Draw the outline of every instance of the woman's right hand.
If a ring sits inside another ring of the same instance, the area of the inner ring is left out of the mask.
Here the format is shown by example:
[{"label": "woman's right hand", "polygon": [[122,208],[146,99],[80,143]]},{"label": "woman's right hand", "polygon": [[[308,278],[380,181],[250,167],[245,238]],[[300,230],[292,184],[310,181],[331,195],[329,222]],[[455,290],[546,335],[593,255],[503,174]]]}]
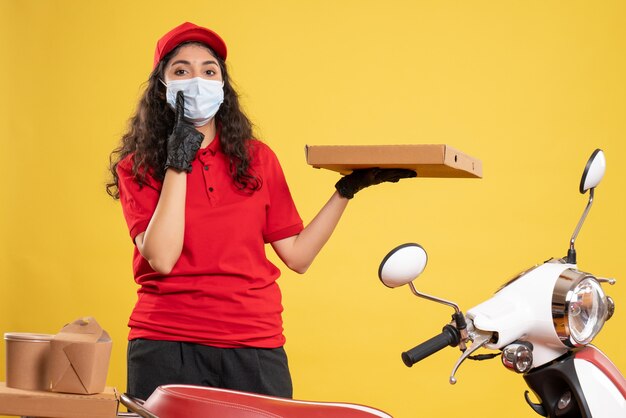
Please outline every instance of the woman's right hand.
[{"label": "woman's right hand", "polygon": [[195,157],[205,136],[197,130],[193,125],[183,119],[184,115],[184,96],[182,91],[177,92],[175,115],[175,124],[172,132],[167,140],[167,158],[165,168],[172,168],[181,171],[191,172],[193,168],[191,164]]}]

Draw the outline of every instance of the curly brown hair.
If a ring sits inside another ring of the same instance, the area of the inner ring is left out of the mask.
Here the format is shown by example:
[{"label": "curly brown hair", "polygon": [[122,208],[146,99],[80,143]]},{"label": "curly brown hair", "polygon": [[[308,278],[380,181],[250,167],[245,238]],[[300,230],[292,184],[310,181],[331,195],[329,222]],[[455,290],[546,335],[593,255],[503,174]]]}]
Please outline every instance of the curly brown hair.
[{"label": "curly brown hair", "polygon": [[231,177],[240,190],[252,193],[260,189],[262,181],[251,169],[251,158],[248,146],[253,137],[253,125],[241,109],[239,103],[238,95],[231,83],[225,62],[210,48],[204,44],[196,42],[187,42],[179,45],[164,57],[150,74],[145,91],[139,101],[136,112],[130,119],[128,130],[122,137],[119,146],[110,153],[109,164],[112,180],[106,184],[106,192],[115,199],[119,199],[118,175],[116,170],[119,162],[129,155],[133,153],[133,173],[137,182],[143,186],[147,174],[160,181],[164,179],[167,154],[167,139],[173,128],[175,113],[167,103],[165,86],[161,82],[166,65],[183,45],[196,44],[206,47],[216,59],[221,69],[224,86],[224,100],[215,117],[220,130],[220,142],[223,153],[229,157]]}]

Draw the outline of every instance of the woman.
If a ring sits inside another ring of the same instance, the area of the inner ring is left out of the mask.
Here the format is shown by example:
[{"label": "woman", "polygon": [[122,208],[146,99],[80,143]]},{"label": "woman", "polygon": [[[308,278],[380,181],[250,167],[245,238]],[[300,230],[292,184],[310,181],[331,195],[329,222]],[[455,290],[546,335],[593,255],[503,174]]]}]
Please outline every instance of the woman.
[{"label": "woman", "polygon": [[158,385],[173,383],[205,385],[286,397],[292,397],[292,386],[284,346],[281,295],[276,280],[281,272],[265,257],[264,244],[270,243],[282,261],[293,271],[304,273],[332,233],[349,201],[358,190],[373,184],[416,175],[410,170],[359,170],[339,180],[337,190],[315,218],[305,228],[293,202],[279,162],[268,146],[254,139],[250,122],[240,109],[237,95],[230,82],[225,62],[227,51],[224,41],[211,30],[187,22],[170,31],[158,41],[152,70],[147,87],[120,145],[111,155],[112,182],[107,185],[107,192],[120,201],[135,246],[133,263],[134,277],[139,286],[138,300],[129,320],[128,393],[145,400]]}]

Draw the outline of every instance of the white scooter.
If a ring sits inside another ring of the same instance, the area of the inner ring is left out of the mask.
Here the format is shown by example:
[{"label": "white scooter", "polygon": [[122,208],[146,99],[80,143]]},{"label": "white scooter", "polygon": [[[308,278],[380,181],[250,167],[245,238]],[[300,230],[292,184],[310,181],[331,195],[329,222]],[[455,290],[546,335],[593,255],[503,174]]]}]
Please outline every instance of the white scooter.
[{"label": "white scooter", "polygon": [[[449,379],[451,384],[456,383],[455,373],[465,359],[482,360],[500,355],[504,366],[522,375],[541,403],[533,403],[525,391],[526,401],[535,412],[546,417],[582,417],[605,418],[626,417],[626,380],[610,360],[590,343],[614,312],[614,301],[605,294],[601,284],[606,283],[613,285],[616,280],[599,277],[577,269],[574,242],[593,202],[595,188],[603,177],[606,165],[604,153],[598,149],[591,156],[582,175],[579,191],[583,194],[589,191],[589,201],[571,238],[567,257],[547,261],[520,274],[502,287],[489,299],[463,314],[455,303],[421,293],[415,288],[413,281],[426,268],[427,254],[419,244],[405,244],[395,248],[382,261],[378,274],[384,285],[393,288],[408,284],[414,295],[453,307],[452,322],[443,327],[442,333],[402,354],[402,359],[408,367],[448,346],[459,347],[463,353],[454,366]],[[494,354],[473,355],[480,347],[500,351]]]}]

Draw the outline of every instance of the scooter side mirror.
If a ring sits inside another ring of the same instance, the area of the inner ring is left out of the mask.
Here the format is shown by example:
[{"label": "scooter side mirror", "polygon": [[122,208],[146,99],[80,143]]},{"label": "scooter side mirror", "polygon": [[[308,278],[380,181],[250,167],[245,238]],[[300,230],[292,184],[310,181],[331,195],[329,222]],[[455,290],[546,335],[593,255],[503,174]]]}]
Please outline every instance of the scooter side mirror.
[{"label": "scooter side mirror", "polygon": [[426,251],[419,244],[411,243],[407,243],[399,246],[390,251],[384,258],[381,263],[378,272],[379,278],[385,286],[393,288],[405,285],[411,282],[415,279],[424,271],[428,259]]},{"label": "scooter side mirror", "polygon": [[581,194],[585,194],[587,190],[590,190],[589,199],[586,207],[572,235],[566,259],[567,263],[576,264],[577,260],[575,246],[575,241],[593,203],[595,187],[599,184],[605,174],[606,166],[606,161],[603,150],[596,149],[592,154],[588,160],[581,179],[579,190]]},{"label": "scooter side mirror", "polygon": [[595,188],[600,182],[605,174],[606,166],[606,162],[604,152],[600,149],[596,149],[590,157],[587,163],[582,176],[579,189],[581,194],[585,194],[587,190]]}]

